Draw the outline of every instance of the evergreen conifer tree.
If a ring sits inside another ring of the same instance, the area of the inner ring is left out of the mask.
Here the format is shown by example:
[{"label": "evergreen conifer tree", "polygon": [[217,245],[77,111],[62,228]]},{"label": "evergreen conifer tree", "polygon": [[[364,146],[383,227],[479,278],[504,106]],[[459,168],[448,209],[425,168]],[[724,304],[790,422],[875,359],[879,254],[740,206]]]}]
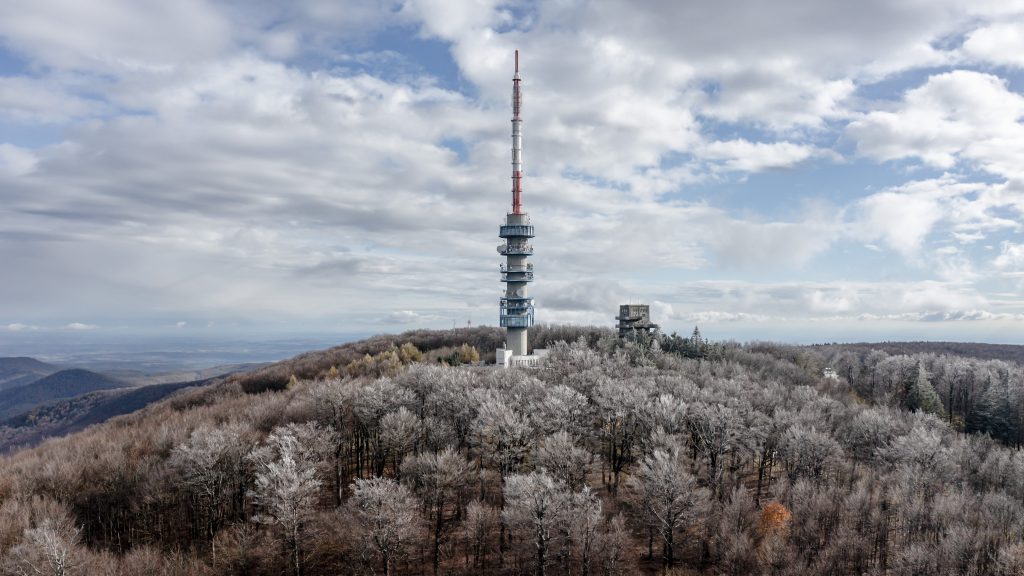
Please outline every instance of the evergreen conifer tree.
[{"label": "evergreen conifer tree", "polygon": [[916,411],[919,410],[932,414],[941,415],[945,412],[939,396],[930,382],[928,373],[923,364],[919,363],[917,377],[909,389],[906,400],[908,409]]}]

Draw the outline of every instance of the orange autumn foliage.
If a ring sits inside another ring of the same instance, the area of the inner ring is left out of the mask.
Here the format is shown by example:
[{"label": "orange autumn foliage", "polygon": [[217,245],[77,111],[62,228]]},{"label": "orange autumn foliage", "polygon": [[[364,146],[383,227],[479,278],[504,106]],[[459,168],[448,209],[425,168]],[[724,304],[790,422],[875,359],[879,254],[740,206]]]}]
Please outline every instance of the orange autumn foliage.
[{"label": "orange autumn foliage", "polygon": [[764,506],[761,513],[759,527],[762,536],[766,536],[772,534],[778,534],[786,531],[792,519],[790,511],[782,504],[778,502],[770,502]]}]

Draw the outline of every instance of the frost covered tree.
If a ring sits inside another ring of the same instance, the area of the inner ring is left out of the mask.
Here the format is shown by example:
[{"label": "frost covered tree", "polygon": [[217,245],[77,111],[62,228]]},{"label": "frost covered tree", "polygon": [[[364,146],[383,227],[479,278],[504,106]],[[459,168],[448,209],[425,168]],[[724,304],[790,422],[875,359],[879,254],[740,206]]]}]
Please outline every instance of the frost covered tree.
[{"label": "frost covered tree", "polygon": [[570,545],[569,552],[573,555],[569,560],[569,564],[579,567],[580,572],[584,575],[590,574],[596,567],[600,551],[599,547],[602,535],[601,529],[604,524],[603,512],[601,501],[589,487],[584,487],[579,491],[570,495],[564,513],[568,516],[563,524],[567,532],[566,537]]},{"label": "frost covered tree", "polygon": [[253,501],[259,512],[254,519],[258,522],[279,528],[290,559],[291,568],[297,576],[301,576],[303,555],[303,528],[314,508],[322,482],[317,477],[317,461],[310,459],[314,453],[303,446],[293,429],[283,428],[272,432],[265,447],[254,452],[252,456],[257,468],[254,487],[251,493]]},{"label": "frost covered tree", "polygon": [[595,457],[589,451],[576,445],[571,436],[564,431],[560,431],[542,440],[534,451],[533,461],[535,465],[546,470],[552,477],[561,482],[571,491],[578,491],[584,486],[586,477],[592,466]]},{"label": "frost covered tree", "polygon": [[535,573],[539,576],[544,576],[549,559],[548,554],[552,541],[557,535],[561,515],[570,501],[569,495],[562,486],[544,472],[533,472],[525,475],[515,475],[508,478],[505,485],[505,507],[502,516],[509,527],[522,534],[523,538],[532,543],[535,550]]},{"label": "frost covered tree", "polygon": [[783,439],[781,453],[788,477],[792,483],[800,478],[808,478],[821,481],[841,458],[843,453],[841,447],[832,437],[813,428],[808,428],[802,425],[794,425],[784,434]]},{"label": "frost covered tree", "polygon": [[649,436],[650,423],[646,407],[647,397],[644,390],[625,382],[602,377],[595,387],[593,400],[595,404],[603,443],[602,451],[611,471],[610,485],[613,493],[617,493],[620,474],[627,465],[633,461],[637,445],[640,440]]},{"label": "frost covered tree", "polygon": [[449,446],[440,452],[415,455],[407,457],[402,465],[406,482],[430,510],[433,518],[433,572],[437,575],[439,568],[441,540],[446,525],[445,520],[445,508],[453,503],[457,509],[462,494],[467,490],[473,466],[461,455]]},{"label": "frost covered tree", "polygon": [[742,420],[735,410],[719,403],[712,404],[697,402],[690,406],[688,418],[692,444],[697,452],[705,457],[707,464],[708,483],[716,495],[721,488],[724,469],[724,457],[740,448],[740,431],[743,427]]},{"label": "frost covered tree", "polygon": [[334,438],[335,442],[331,453],[332,473],[332,491],[336,506],[341,505],[341,491],[343,484],[343,477],[347,471],[347,450],[350,444],[350,435],[354,426],[353,403],[359,388],[359,384],[353,381],[344,382],[336,378],[330,378],[314,383],[310,388],[308,393],[314,407],[317,420],[323,425],[332,427],[337,433]]},{"label": "frost covered tree", "polygon": [[245,438],[247,428],[237,422],[216,428],[204,426],[192,431],[187,441],[175,447],[170,455],[170,463],[179,473],[196,507],[197,516],[202,524],[204,536],[211,545],[212,555],[216,558],[216,548],[213,544],[215,534],[224,520],[224,505],[227,498],[233,496],[237,507],[244,505],[240,497],[244,497],[244,480],[242,476],[246,465],[245,459],[249,446]]},{"label": "frost covered tree", "polygon": [[371,384],[360,389],[354,400],[353,411],[357,419],[356,458],[356,474],[362,476],[365,470],[370,470],[376,475],[383,475],[388,453],[381,436],[382,429],[381,421],[387,414],[398,411],[400,407],[414,407],[418,402],[413,392],[396,384],[391,378],[380,378]]},{"label": "frost covered tree", "polygon": [[657,450],[641,461],[632,480],[633,489],[656,528],[662,542],[663,561],[666,566],[673,566],[675,559],[676,532],[689,525],[705,506],[708,496],[707,491],[699,487],[696,480],[690,473],[677,451],[672,452]]},{"label": "frost covered tree", "polygon": [[75,527],[70,518],[44,518],[34,527],[25,530],[22,543],[14,547],[8,554],[12,560],[10,570],[19,576],[66,576],[74,573],[79,563],[75,549],[79,539],[79,529]]},{"label": "frost covered tree", "polygon": [[533,429],[528,419],[500,398],[485,398],[479,407],[478,414],[472,425],[473,445],[488,464],[497,470],[503,479],[513,472],[517,471],[529,452],[532,444]]},{"label": "frost covered tree", "polygon": [[411,548],[415,546],[419,539],[422,531],[417,510],[419,503],[407,487],[387,478],[376,477],[368,479],[357,479],[351,486],[352,495],[349,501],[348,506],[358,525],[362,539],[363,553],[377,557],[386,576],[393,574],[398,561],[405,557]]},{"label": "frost covered tree", "polygon": [[420,418],[403,406],[398,409],[383,416],[380,421],[380,443],[394,464],[395,475],[400,479],[403,471],[401,467],[401,463],[406,454],[413,450],[419,444],[422,425]]},{"label": "frost covered tree", "polygon": [[586,396],[567,386],[559,385],[547,390],[543,398],[533,403],[527,412],[531,415],[535,428],[543,434],[550,434],[560,431],[566,431],[576,438],[582,437],[590,422],[589,406]]},{"label": "frost covered tree", "polygon": [[499,520],[499,514],[496,509],[478,500],[474,500],[467,505],[461,529],[462,537],[466,547],[467,560],[472,555],[472,567],[476,569],[486,569],[485,558],[492,548],[493,535],[498,526]]}]

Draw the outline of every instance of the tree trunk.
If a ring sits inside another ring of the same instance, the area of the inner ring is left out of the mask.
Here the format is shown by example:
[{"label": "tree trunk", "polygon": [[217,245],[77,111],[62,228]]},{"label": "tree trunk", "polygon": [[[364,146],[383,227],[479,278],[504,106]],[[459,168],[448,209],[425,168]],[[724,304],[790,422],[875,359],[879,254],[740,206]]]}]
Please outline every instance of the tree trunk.
[{"label": "tree trunk", "polygon": [[672,567],[674,564],[674,531],[671,527],[667,527],[663,534],[663,546],[664,544],[663,555],[665,566]]},{"label": "tree trunk", "polygon": [[296,576],[302,576],[301,566],[300,557],[301,559],[299,536],[300,528],[297,524],[293,530],[292,538],[293,540],[293,559],[295,572]]},{"label": "tree trunk", "polygon": [[342,459],[344,452],[344,442],[339,442],[335,450],[334,475],[334,499],[336,508],[341,506],[342,502],[341,496],[342,482]]},{"label": "tree trunk", "polygon": [[537,576],[545,576],[546,548],[546,543],[542,532],[543,528],[539,528],[540,533],[538,534],[537,547],[537,551],[538,563],[536,573]]},{"label": "tree trunk", "polygon": [[434,539],[433,554],[433,572],[434,576],[437,576],[439,569],[439,555],[440,543],[439,539],[443,523],[443,511],[444,503],[442,499],[436,503],[437,510]]},{"label": "tree trunk", "polygon": [[762,453],[758,466],[758,475],[755,494],[755,506],[759,507],[762,487],[766,463],[764,454]]}]

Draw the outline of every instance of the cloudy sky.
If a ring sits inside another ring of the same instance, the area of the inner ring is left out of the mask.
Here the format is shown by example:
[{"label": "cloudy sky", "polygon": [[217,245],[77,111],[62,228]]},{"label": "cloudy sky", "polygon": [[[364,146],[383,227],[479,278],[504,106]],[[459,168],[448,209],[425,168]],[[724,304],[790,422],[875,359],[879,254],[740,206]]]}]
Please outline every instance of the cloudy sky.
[{"label": "cloudy sky", "polygon": [[509,97],[514,48],[521,49],[525,96],[525,203],[535,227],[538,321],[611,324],[617,303],[648,301],[667,330],[689,331],[695,323],[713,337],[796,341],[937,339],[1024,342],[1024,2],[1005,0],[586,2],[239,0],[0,0],[0,331],[16,334],[285,335],[497,323],[499,224],[510,204]]}]

